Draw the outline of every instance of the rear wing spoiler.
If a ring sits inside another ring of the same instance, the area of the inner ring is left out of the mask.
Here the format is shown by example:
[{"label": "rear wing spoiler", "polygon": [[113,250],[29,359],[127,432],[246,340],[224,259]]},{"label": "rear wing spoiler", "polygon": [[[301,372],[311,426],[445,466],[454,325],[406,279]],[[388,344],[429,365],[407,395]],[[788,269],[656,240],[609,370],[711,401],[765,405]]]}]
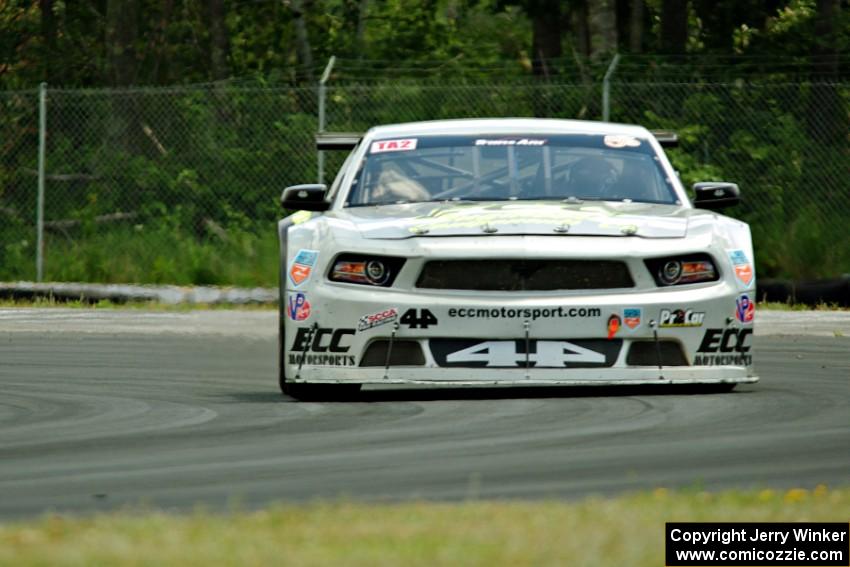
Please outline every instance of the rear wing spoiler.
[{"label": "rear wing spoiler", "polygon": [[679,146],[679,140],[678,136],[675,132],[666,130],[652,130],[651,133],[662,147],[668,148],[677,147]]},{"label": "rear wing spoiler", "polygon": [[[316,146],[318,150],[353,150],[363,137],[361,133],[320,133],[316,135]],[[678,147],[679,141],[677,134],[673,131],[661,130],[653,130],[651,132],[661,146],[667,148],[674,147]]]},{"label": "rear wing spoiler", "polygon": [[362,138],[362,134],[358,133],[318,133],[316,136],[316,146],[318,150],[353,150]]}]

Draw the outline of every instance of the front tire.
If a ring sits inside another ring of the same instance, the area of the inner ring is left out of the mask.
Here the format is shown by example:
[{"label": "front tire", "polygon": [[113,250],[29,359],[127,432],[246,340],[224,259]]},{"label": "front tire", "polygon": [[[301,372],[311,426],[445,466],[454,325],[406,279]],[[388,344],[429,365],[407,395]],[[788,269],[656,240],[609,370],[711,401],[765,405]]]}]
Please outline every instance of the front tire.
[{"label": "front tire", "polygon": [[283,394],[299,400],[324,401],[341,401],[348,400],[356,396],[361,388],[361,384],[327,384],[305,383],[296,383],[285,381],[281,385],[281,389]]}]

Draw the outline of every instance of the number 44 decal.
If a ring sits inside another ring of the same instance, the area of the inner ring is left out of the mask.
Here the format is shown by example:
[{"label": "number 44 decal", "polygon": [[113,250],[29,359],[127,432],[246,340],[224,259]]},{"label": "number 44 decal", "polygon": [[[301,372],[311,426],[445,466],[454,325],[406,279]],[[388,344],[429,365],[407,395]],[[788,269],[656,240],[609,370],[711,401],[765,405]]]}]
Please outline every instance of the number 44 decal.
[{"label": "number 44 decal", "polygon": [[[564,341],[536,341],[537,352],[527,354],[529,361],[536,367],[563,367],[581,363],[595,365],[603,364],[607,361],[604,354]],[[523,352],[517,352],[517,341],[487,341],[449,354],[446,358],[447,363],[475,363],[486,362],[487,367],[508,367],[521,365],[527,355]]]},{"label": "number 44 decal", "polygon": [[431,325],[437,325],[439,320],[427,309],[418,309],[413,308],[406,311],[399,320],[399,324],[406,325],[412,329],[421,328],[426,329]]}]

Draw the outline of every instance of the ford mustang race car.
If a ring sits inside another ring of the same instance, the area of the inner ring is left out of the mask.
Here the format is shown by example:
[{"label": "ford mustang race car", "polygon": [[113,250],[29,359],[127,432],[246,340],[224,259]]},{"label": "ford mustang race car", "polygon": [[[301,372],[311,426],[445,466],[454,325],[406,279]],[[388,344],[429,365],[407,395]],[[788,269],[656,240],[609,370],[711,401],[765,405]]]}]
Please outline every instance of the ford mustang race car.
[{"label": "ford mustang race car", "polygon": [[754,256],[748,225],[713,211],[739,202],[739,187],[729,182],[696,183],[693,204],[661,147],[676,141],[672,133],[652,133],[643,127],[583,121],[536,119],[483,119],[424,122],[374,127],[363,135],[324,134],[317,138],[320,149],[347,149],[351,151],[331,186],[297,184],[281,194],[283,208],[297,212],[279,221],[280,259],[279,384],[284,393],[297,397],[349,393],[365,384],[506,385],[714,384],[721,390],[757,380],[751,364],[755,298]]}]

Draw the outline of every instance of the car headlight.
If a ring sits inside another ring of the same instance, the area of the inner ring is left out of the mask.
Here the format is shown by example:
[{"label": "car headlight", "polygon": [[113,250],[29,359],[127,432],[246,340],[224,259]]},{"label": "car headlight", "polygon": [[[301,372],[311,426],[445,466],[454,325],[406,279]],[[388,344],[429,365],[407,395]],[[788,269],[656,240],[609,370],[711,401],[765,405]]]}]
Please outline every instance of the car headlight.
[{"label": "car headlight", "polygon": [[385,287],[391,286],[404,263],[404,258],[371,255],[349,254],[341,254],[336,259],[329,274],[329,279],[333,281]]},{"label": "car headlight", "polygon": [[719,274],[712,258],[706,254],[692,254],[687,255],[646,260],[645,263],[657,285],[664,287],[677,285],[715,281],[719,280]]}]

